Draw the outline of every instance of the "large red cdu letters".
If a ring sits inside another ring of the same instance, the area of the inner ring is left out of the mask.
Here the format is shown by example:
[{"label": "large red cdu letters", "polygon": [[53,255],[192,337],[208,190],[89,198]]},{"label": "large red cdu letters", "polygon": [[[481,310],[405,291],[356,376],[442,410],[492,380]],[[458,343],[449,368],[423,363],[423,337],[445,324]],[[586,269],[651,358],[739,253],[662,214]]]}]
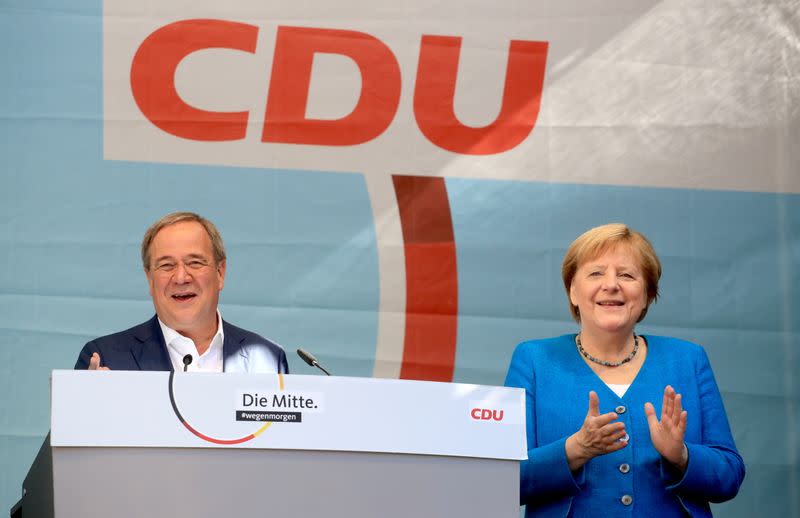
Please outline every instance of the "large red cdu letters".
[{"label": "large red cdu letters", "polygon": [[142,42],[133,59],[130,78],[133,96],[140,110],[154,125],[166,132],[181,138],[202,141],[226,141],[244,139],[249,112],[228,112],[206,111],[190,106],[181,99],[175,87],[174,75],[179,64],[187,56],[196,51],[213,48],[233,49],[251,53],[255,53],[258,31],[258,27],[246,24],[227,21],[206,19],[196,19],[176,22],[165,26],[152,33]]},{"label": "large red cdu letters", "polygon": [[[355,31],[281,26],[277,30],[276,44],[262,136],[262,142],[340,146],[356,145],[374,139],[386,130],[394,118],[400,98],[401,80],[399,65],[392,51],[381,41],[367,34]],[[333,120],[307,119],[306,112],[314,53],[340,54],[351,59],[358,65],[362,81],[359,99],[351,113],[342,118]]]},{"label": "large red cdu letters", "polygon": [[487,155],[505,152],[520,144],[532,131],[538,116],[544,79],[548,43],[516,40],[510,42],[509,54],[501,110],[495,121],[484,127],[471,127],[460,124],[454,112],[454,98],[461,43],[461,37],[435,36],[426,35],[422,38],[414,97],[414,113],[420,130],[433,144],[455,153],[477,155]]}]

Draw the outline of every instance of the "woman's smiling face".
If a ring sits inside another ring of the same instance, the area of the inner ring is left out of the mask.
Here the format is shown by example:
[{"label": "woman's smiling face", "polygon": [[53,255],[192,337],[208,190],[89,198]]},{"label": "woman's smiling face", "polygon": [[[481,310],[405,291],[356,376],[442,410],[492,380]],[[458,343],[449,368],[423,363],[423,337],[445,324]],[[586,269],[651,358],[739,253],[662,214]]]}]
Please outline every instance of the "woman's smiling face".
[{"label": "woman's smiling face", "polygon": [[621,245],[604,252],[599,256],[583,263],[578,267],[570,287],[570,302],[578,308],[582,328],[591,328],[596,331],[616,332],[631,332],[647,304],[647,295],[643,275],[638,259],[629,246]]}]

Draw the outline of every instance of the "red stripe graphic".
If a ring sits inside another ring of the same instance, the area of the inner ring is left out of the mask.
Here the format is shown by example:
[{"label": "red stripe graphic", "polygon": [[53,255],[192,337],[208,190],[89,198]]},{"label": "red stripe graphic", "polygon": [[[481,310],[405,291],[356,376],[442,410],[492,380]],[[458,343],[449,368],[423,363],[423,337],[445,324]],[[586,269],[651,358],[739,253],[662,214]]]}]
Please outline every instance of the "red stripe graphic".
[{"label": "red stripe graphic", "polygon": [[[168,380],[168,392],[172,408],[177,418],[191,433],[204,440],[215,444],[228,445],[240,444],[253,439],[267,428],[270,423],[265,424],[256,432],[240,438],[234,439],[219,439],[208,436],[196,430],[184,419],[179,410],[175,400],[174,387],[174,382],[175,372],[171,370]],[[278,376],[279,380],[280,390],[283,390],[283,377],[280,373]]]},{"label": "red stripe graphic", "polygon": [[181,421],[184,426],[192,433],[198,437],[209,442],[222,445],[230,445],[243,443],[250,440],[255,438],[255,435],[251,434],[237,439],[218,439],[207,436],[196,430],[192,427],[185,421]]},{"label": "red stripe graphic", "polygon": [[398,205],[404,242],[407,292],[404,349],[400,378],[439,381],[451,381],[453,376],[456,348],[458,297],[456,253],[452,221],[444,178],[392,175]]}]

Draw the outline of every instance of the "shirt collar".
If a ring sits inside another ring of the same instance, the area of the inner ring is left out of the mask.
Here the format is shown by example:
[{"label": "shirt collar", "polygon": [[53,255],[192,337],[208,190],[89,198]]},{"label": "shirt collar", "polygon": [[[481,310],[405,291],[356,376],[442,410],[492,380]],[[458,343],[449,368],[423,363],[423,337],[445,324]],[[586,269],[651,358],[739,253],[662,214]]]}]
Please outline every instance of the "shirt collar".
[{"label": "shirt collar", "polygon": [[[192,340],[166,325],[159,317],[157,317],[160,328],[164,337],[165,343],[168,347],[176,350],[182,354],[197,354],[196,345]],[[224,335],[221,314],[217,308],[217,321],[218,325],[217,330],[211,341],[209,348],[206,353],[217,346],[221,348],[224,341]],[[194,350],[190,350],[193,346]]]}]

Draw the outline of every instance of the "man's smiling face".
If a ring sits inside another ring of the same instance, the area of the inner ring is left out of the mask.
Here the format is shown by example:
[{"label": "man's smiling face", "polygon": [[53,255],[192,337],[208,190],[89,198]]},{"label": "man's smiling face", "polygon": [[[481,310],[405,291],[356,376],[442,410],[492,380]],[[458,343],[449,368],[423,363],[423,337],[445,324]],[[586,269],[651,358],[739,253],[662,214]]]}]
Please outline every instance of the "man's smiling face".
[{"label": "man's smiling face", "polygon": [[194,220],[166,226],[157,233],[150,245],[150,265],[146,272],[150,293],[158,316],[166,325],[191,338],[199,335],[214,334],[217,326],[216,316],[219,294],[224,285],[225,261],[215,263],[211,239],[202,225]]}]

